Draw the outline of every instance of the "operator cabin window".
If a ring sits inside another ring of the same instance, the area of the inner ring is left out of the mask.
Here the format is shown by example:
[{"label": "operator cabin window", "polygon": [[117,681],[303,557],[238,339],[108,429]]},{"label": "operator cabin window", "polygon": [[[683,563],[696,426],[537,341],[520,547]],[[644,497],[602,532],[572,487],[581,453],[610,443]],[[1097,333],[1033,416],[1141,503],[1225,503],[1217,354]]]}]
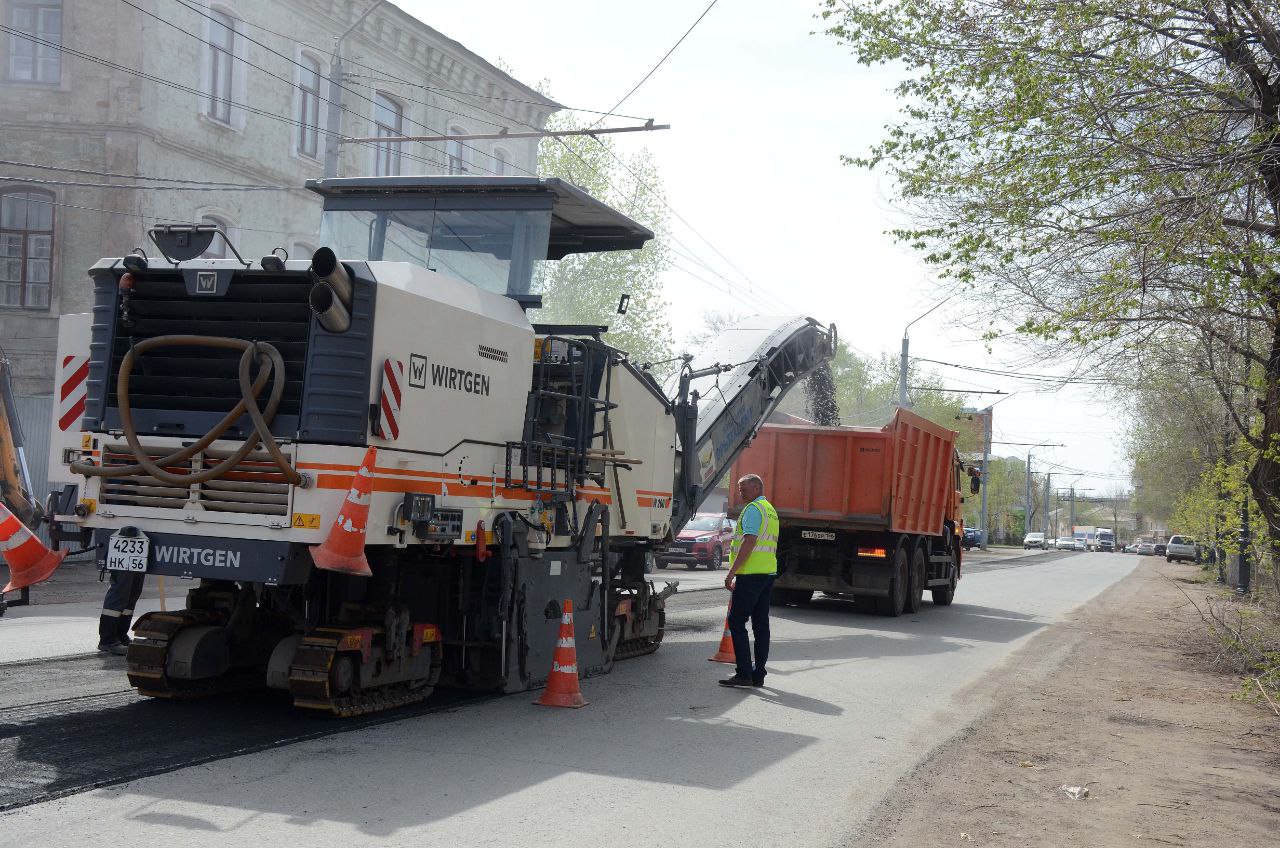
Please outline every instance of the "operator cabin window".
[{"label": "operator cabin window", "polygon": [[[465,150],[462,140],[451,140],[446,142],[445,150],[446,154],[448,173],[452,175],[464,174],[468,173],[468,169],[465,154]],[[456,126],[449,126],[447,136],[461,136],[467,134],[463,128]]]},{"label": "operator cabin window", "polygon": [[319,118],[321,93],[321,70],[319,61],[310,55],[305,53],[301,55],[298,81],[297,154],[315,159],[319,157]]},{"label": "operator cabin window", "polygon": [[23,190],[0,193],[0,306],[40,309],[47,309],[50,304],[54,195],[44,192]]},{"label": "operator cabin window", "polygon": [[[387,96],[379,92],[374,95],[374,137],[383,138],[403,136],[403,107]],[[397,142],[381,142],[375,144],[373,175],[378,176],[395,176],[401,174],[402,144]]]},{"label": "operator cabin window", "polygon": [[62,0],[11,0],[6,19],[10,31],[7,76],[10,81],[57,85],[60,81],[60,51],[62,23]]},{"label": "operator cabin window", "polygon": [[225,124],[232,124],[232,104],[235,76],[235,57],[240,46],[238,42],[240,35],[237,29],[238,22],[230,16],[217,10],[209,10],[209,40],[208,61],[209,95],[206,111],[208,117]]}]

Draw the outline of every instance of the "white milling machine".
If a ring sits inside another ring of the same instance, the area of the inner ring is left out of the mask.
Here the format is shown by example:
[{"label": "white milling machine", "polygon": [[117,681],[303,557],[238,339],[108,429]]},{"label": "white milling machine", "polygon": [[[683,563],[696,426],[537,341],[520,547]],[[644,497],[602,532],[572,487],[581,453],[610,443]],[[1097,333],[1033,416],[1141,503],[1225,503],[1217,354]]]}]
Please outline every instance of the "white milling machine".
[{"label": "white milling machine", "polygon": [[[525,315],[541,301],[531,290],[538,263],[576,253],[640,248],[653,233],[565,182],[533,178],[405,177],[324,180],[308,184],[324,197],[322,248],[311,261],[196,260],[218,233],[206,227],[159,227],[150,234],[165,259],[132,255],[93,267],[94,312],[61,319],[53,458],[57,488],[49,506],[57,537],[97,544],[100,566],[191,580],[185,609],[142,616],[127,657],[131,682],[145,694],[182,699],[264,684],[290,690],[297,705],[348,716],[421,700],[438,684],[512,692],[541,686],[550,670],[563,600],[573,600],[581,673],[607,672],[614,661],[655,651],[663,635],[664,597],[645,577],[647,561],[672,538],[788,389],[832,354],[835,333],[806,318],[755,318],[716,341],[733,358],[685,363],[670,398],[648,373],[600,340],[601,327],[533,325]],[[312,549],[326,543],[369,448],[376,448],[363,550],[372,574],[318,565]]]}]

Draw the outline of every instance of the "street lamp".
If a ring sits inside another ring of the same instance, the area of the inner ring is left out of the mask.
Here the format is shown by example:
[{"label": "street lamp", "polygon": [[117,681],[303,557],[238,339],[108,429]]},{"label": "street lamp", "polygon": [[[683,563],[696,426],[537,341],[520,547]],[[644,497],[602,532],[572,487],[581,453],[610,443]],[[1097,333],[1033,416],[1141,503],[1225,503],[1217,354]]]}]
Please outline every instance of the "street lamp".
[{"label": "street lamp", "polygon": [[935,304],[926,311],[908,323],[904,328],[902,340],[900,360],[899,389],[899,396],[898,407],[910,409],[911,404],[907,394],[908,384],[909,340],[908,331],[911,326],[930,314],[956,295],[952,294]]}]

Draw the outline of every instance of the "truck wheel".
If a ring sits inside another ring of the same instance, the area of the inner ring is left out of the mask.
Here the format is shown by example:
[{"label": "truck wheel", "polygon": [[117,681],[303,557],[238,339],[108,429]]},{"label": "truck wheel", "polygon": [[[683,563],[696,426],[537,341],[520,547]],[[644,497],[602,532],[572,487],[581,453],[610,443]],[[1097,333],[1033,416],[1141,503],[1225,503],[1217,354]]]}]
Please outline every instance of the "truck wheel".
[{"label": "truck wheel", "polygon": [[922,609],[924,592],[927,581],[927,565],[926,556],[923,548],[917,546],[911,558],[910,578],[907,584],[908,589],[905,601],[905,611],[910,614],[916,614]]},{"label": "truck wheel", "polygon": [[956,589],[956,580],[953,572],[949,585],[944,588],[935,588],[931,590],[933,604],[937,606],[947,606],[952,604]]},{"label": "truck wheel", "polygon": [[894,569],[889,596],[875,598],[877,614],[892,617],[896,617],[902,614],[906,605],[909,576],[908,557],[904,546],[899,546],[894,555]]},{"label": "truck wheel", "polygon": [[790,591],[790,596],[789,603],[798,606],[808,605],[812,600],[814,594],[813,590],[797,589]]}]

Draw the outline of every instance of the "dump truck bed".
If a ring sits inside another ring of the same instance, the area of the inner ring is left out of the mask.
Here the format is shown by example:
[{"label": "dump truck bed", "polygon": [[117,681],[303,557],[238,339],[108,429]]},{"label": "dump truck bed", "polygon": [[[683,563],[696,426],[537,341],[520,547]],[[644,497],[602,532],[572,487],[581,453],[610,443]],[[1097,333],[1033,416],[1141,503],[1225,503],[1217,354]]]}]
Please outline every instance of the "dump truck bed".
[{"label": "dump truck bed", "polygon": [[[942,534],[944,518],[958,514],[958,488],[954,460],[956,433],[906,410],[900,410],[884,428],[789,425],[765,425],[735,464],[733,478],[754,472],[764,479],[766,495],[784,521],[797,521],[852,529],[935,535]],[[731,490],[731,509],[740,508],[735,486]]]}]

